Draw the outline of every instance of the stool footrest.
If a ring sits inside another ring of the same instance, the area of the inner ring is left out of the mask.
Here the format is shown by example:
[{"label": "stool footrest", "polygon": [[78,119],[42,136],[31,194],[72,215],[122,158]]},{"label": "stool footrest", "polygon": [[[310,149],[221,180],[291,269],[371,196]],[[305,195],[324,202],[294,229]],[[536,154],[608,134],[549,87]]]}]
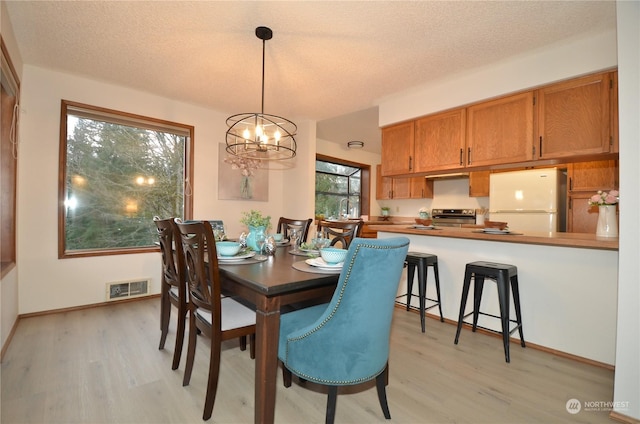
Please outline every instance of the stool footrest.
[{"label": "stool footrest", "polygon": [[[513,334],[517,330],[522,326],[515,320],[509,318],[509,322],[517,324],[516,326],[509,330],[509,335]],[[480,328],[494,333],[501,334],[501,330],[496,330],[485,327],[484,326],[476,325],[476,328]],[[463,316],[462,322],[473,327],[473,323],[463,320],[472,315],[473,315],[473,311]],[[478,312],[478,315],[482,315],[498,319],[502,317],[491,314],[482,312]]]}]

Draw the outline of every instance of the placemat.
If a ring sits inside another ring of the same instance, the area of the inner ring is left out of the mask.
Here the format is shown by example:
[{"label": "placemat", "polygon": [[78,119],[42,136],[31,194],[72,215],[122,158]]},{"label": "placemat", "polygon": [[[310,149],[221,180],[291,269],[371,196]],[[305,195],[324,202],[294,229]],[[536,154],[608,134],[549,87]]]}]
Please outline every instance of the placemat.
[{"label": "placemat", "polygon": [[265,259],[256,259],[255,256],[253,257],[242,260],[228,262],[219,260],[218,263],[220,265],[242,265],[253,264],[263,262],[267,260],[269,258],[265,255]]}]

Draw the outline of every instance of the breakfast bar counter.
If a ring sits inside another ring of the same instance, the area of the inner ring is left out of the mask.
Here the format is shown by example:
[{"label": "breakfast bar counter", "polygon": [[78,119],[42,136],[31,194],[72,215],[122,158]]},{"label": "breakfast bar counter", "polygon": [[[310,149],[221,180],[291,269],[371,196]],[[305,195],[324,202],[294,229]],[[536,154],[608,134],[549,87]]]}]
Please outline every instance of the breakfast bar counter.
[{"label": "breakfast bar counter", "polygon": [[[529,347],[536,345],[554,352],[560,352],[607,366],[615,365],[618,263],[618,240],[597,240],[595,235],[572,233],[484,234],[477,228],[442,227],[436,230],[414,229],[409,225],[374,225],[378,238],[395,237],[402,234],[410,239],[410,250],[438,255],[442,312],[447,321],[457,323],[466,264],[475,261],[487,261],[515,265],[518,270],[524,337]],[[481,308],[484,312],[500,315],[495,284],[485,284]],[[479,325],[496,330],[500,328],[500,320],[480,316]],[[435,298],[434,275],[430,268],[427,280],[427,297]],[[496,361],[504,361],[500,340],[496,339]],[[513,344],[511,350],[511,363],[517,363],[519,344]],[[398,295],[406,293],[406,272],[400,283]],[[464,349],[465,339],[472,334],[462,331],[459,347]],[[445,325],[436,320],[427,320],[426,333],[433,325]],[[416,316],[416,330],[420,332],[420,320]],[[452,326],[451,344],[455,333],[455,326]],[[417,306],[417,296],[411,304]],[[467,312],[473,309],[469,301]],[[511,302],[511,317],[515,313]],[[417,294],[416,283],[413,292]],[[511,336],[517,338],[517,332]]]},{"label": "breakfast bar counter", "polygon": [[479,227],[462,228],[456,227],[436,227],[436,229],[416,229],[409,225],[404,224],[388,225],[382,225],[370,224],[371,229],[378,232],[382,231],[392,233],[409,234],[453,238],[470,239],[511,243],[517,243],[580,248],[586,248],[606,250],[618,250],[618,239],[604,239],[596,238],[595,234],[579,233],[566,233],[562,232],[550,233],[522,232],[517,232],[505,234],[493,234],[483,233]]}]

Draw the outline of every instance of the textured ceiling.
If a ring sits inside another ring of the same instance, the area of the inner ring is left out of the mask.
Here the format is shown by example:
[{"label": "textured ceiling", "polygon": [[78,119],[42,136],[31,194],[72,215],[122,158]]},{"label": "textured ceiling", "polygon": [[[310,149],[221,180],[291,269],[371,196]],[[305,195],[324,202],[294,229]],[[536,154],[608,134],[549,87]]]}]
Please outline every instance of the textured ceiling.
[{"label": "textured ceiling", "polygon": [[273,29],[274,36],[266,45],[265,112],[295,119],[319,120],[318,136],[332,141],[365,140],[378,134],[374,127],[359,130],[358,125],[344,125],[345,114],[355,118],[377,116],[375,107],[379,99],[448,75],[494,62],[563,40],[615,28],[615,1],[607,1],[318,1],[5,1],[24,63],[90,77],[231,113],[255,111],[260,109],[262,42],[254,36],[255,27],[264,25]]}]

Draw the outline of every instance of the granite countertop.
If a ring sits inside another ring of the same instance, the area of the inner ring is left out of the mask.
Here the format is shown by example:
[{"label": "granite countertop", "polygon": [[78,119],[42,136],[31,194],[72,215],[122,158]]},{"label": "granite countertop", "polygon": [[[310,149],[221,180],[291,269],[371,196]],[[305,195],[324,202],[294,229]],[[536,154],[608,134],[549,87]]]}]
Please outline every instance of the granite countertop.
[{"label": "granite countertop", "polygon": [[[387,223],[380,225],[376,222],[371,221],[370,226],[371,230],[394,233],[420,235],[438,237],[443,237],[480,240],[512,243],[533,244],[565,247],[599,249],[604,250],[618,250],[618,239],[600,239],[596,238],[595,234],[579,233],[565,233],[561,232],[553,233],[518,232],[507,234],[490,234],[479,231],[478,227],[474,226],[470,228],[440,227],[431,230],[423,229],[416,229],[411,227],[412,223],[401,225],[388,225]],[[389,222],[393,224],[397,223]]]}]

